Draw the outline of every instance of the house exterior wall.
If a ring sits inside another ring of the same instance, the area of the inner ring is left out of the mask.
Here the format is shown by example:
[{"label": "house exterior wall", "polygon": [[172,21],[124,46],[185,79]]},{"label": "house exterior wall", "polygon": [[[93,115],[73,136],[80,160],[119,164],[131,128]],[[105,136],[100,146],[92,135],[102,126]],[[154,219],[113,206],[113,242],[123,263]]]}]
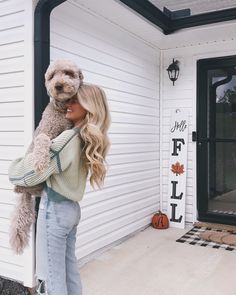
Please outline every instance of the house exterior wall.
[{"label": "house exterior wall", "polygon": [[[196,46],[187,46],[179,48],[175,48],[162,51],[163,59],[163,64],[161,68],[162,77],[161,106],[161,141],[160,145],[161,170],[161,189],[160,193],[161,197],[161,206],[163,211],[167,211],[168,189],[168,174],[170,169],[169,164],[169,131],[172,111],[178,108],[187,110],[189,114],[188,149],[187,178],[186,201],[186,221],[191,223],[197,221],[197,210],[196,206],[197,200],[196,189],[196,169],[197,165],[196,160],[196,143],[192,141],[192,131],[196,131],[196,78],[197,80],[196,64],[198,59],[235,55],[236,55],[236,40],[226,41],[222,39],[221,41],[214,42],[207,44],[203,44]],[[180,61],[180,75],[174,87],[168,77],[166,69],[172,61],[173,57],[174,58]]]},{"label": "house exterior wall", "polygon": [[33,50],[32,35],[33,30],[32,21],[32,5],[31,1],[14,0],[0,1],[0,104],[0,276],[3,276],[24,282],[25,285],[32,286],[33,277],[32,279],[34,263],[33,260],[32,238],[29,246],[23,255],[19,256],[14,255],[10,248],[8,240],[10,218],[16,199],[12,190],[13,186],[9,183],[7,173],[10,162],[17,157],[22,156],[31,139],[33,127],[33,106],[32,91],[33,85],[32,76],[32,48]]},{"label": "house exterior wall", "polygon": [[[112,123],[109,133],[112,145],[107,159],[110,166],[103,190],[94,191],[88,182],[84,198],[81,203],[82,211],[82,218],[79,226],[76,252],[79,259],[84,257],[150,224],[152,215],[161,207],[162,211],[167,211],[169,161],[169,132],[171,112],[177,108],[187,109],[189,113],[189,141],[187,181],[186,221],[192,223],[197,219],[196,200],[196,146],[191,140],[191,133],[196,130],[196,63],[197,59],[232,55],[236,55],[236,40],[227,35],[225,40],[219,36],[215,37],[209,42],[205,34],[195,40],[191,43],[187,37],[214,31],[214,26],[195,29],[198,33],[194,34],[189,30],[178,32],[171,36],[165,36],[153,27],[115,1],[105,0],[97,2],[90,0],[71,0],[65,2],[54,10],[51,17],[51,59],[66,58],[74,60],[82,68],[86,82],[98,84],[104,89],[107,95],[112,117]],[[29,247],[22,256],[14,256],[9,247],[8,236],[9,218],[16,200],[12,190],[12,186],[8,181],[7,170],[11,160],[22,155],[31,141],[33,130],[33,116],[34,112],[33,97],[33,12],[36,1],[20,0],[0,1],[0,150],[0,275],[21,281],[27,286],[34,286],[34,236],[32,235]],[[168,78],[166,70],[173,58],[180,60],[180,76],[174,87]],[[233,23],[227,23],[231,33],[235,32]],[[154,37],[154,28],[159,35]]]},{"label": "house exterior wall", "polygon": [[78,228],[78,235],[76,251],[77,257],[81,258],[150,224],[153,213],[159,209],[159,62],[160,56],[159,51],[151,47],[127,31],[123,30],[118,26],[87,8],[85,4],[80,6],[80,1],[67,1],[53,11],[51,21],[51,59],[66,58],[75,61],[82,69],[86,82],[100,85],[105,91],[107,95],[112,117],[112,123],[109,133],[112,145],[107,161],[110,166],[103,190],[93,190],[88,181],[84,198],[81,203],[82,211],[82,218]]}]

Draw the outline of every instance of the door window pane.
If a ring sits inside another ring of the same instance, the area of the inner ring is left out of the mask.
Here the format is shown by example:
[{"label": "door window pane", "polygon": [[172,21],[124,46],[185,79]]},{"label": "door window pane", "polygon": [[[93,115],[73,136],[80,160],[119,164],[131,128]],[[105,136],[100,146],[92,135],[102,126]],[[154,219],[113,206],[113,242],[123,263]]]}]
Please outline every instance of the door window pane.
[{"label": "door window pane", "polygon": [[217,69],[213,70],[209,70],[208,76],[209,80],[208,103],[208,114],[209,118],[208,123],[208,136],[218,138],[236,138],[236,80],[236,76],[233,69]]},{"label": "door window pane", "polygon": [[208,175],[209,205],[208,207],[209,211],[217,212],[221,211],[227,214],[236,214],[236,143],[217,142],[219,143],[209,143],[208,153],[209,155],[209,167],[210,167]]}]

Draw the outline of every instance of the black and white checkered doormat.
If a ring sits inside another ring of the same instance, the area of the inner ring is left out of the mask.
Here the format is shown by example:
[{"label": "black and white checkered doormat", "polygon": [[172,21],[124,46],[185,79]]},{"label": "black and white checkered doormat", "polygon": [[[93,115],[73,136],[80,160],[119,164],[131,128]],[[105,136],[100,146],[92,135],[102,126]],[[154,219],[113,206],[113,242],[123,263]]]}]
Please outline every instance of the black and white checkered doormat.
[{"label": "black and white checkered doormat", "polygon": [[[185,243],[187,243],[191,245],[198,245],[204,247],[209,247],[217,249],[222,249],[230,251],[236,250],[236,246],[233,246],[225,244],[216,243],[214,242],[206,241],[200,238],[199,235],[207,230],[213,230],[210,228],[206,227],[202,227],[194,226],[194,227],[180,238],[176,240],[176,242]],[[235,230],[234,232],[230,230],[225,230],[213,229],[214,231],[221,232],[235,233]]]}]

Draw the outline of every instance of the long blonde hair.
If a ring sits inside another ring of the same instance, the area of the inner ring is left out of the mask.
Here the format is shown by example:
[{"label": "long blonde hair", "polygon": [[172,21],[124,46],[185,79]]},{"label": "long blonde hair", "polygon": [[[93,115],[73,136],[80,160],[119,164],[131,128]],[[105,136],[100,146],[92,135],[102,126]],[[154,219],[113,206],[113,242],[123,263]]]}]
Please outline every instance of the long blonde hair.
[{"label": "long blonde hair", "polygon": [[95,184],[100,188],[104,185],[104,181],[106,174],[107,170],[106,163],[106,156],[110,147],[110,141],[108,135],[107,135],[109,127],[111,123],[111,118],[107,100],[105,93],[101,88],[95,85],[91,84],[82,84],[79,88],[77,95],[78,100],[81,105],[87,112],[85,117],[80,126],[80,133],[84,143],[83,152],[84,150],[84,158],[83,158],[86,169],[90,172],[90,183],[94,189]]}]

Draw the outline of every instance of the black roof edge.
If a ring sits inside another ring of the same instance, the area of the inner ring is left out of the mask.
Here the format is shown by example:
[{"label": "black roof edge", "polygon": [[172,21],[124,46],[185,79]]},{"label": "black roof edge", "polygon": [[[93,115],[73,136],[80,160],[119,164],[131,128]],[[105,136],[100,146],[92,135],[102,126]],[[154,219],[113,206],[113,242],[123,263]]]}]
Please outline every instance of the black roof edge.
[{"label": "black roof edge", "polygon": [[164,34],[168,34],[172,32],[173,30],[172,31],[171,19],[168,17],[160,10],[150,2],[146,0],[120,0],[120,2],[121,2],[129,7],[134,10],[152,23],[162,29]]},{"label": "black roof edge", "polygon": [[231,20],[236,19],[236,8],[225,9],[223,10],[210,12],[176,19],[172,19],[164,14],[163,12],[150,2],[147,0],[118,0],[125,4],[151,22],[155,25],[162,29],[164,34],[170,34],[180,29],[209,24]]},{"label": "black roof edge", "polygon": [[38,125],[41,119],[42,113],[49,101],[49,97],[46,90],[45,86],[44,75],[48,66],[50,62],[50,15],[53,9],[67,0],[39,0],[34,13],[34,103],[35,101],[34,108],[35,117],[34,121],[35,127]]},{"label": "black roof edge", "polygon": [[232,20],[236,19],[236,8],[229,8],[231,9],[226,9],[218,11],[211,12],[205,13],[200,14],[174,20],[173,21],[173,26],[175,31],[180,29],[197,26],[209,24],[226,21]]}]

